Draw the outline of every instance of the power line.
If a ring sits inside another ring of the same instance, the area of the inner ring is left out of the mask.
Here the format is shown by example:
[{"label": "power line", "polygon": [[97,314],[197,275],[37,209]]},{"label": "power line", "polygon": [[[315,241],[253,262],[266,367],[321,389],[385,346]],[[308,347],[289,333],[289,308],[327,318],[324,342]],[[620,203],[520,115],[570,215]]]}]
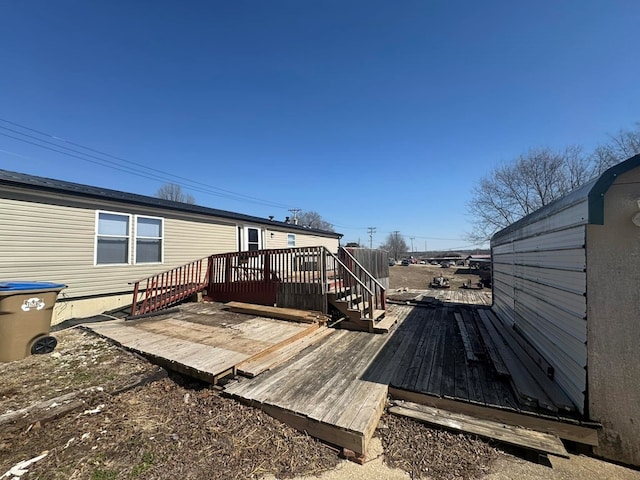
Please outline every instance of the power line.
[{"label": "power line", "polygon": [[[87,153],[53,142],[6,127],[0,126],[4,130],[35,140],[31,141],[0,132],[0,135],[25,143],[85,161],[157,181],[176,183],[182,186],[199,192],[239,201],[245,201],[278,208],[287,209],[286,205],[235,192],[193,180],[177,175],[159,170],[134,161],[119,157],[70,141],[52,135],[5,119],[0,118],[1,121],[38,134],[74,146],[117,160],[116,162]],[[54,146],[57,150],[42,144],[42,143]],[[57,149],[62,149],[77,154],[72,154]],[[179,179],[189,184],[178,182],[174,179]],[[135,165],[145,170],[143,170],[130,166]]]}]

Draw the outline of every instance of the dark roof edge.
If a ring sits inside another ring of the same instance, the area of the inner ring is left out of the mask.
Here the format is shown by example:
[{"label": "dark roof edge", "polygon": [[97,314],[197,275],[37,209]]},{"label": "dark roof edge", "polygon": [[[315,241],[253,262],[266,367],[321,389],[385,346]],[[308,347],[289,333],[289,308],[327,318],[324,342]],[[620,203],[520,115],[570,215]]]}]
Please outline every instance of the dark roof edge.
[{"label": "dark roof edge", "polygon": [[178,202],[137,194],[86,185],[0,169],[0,183],[22,187],[26,187],[43,191],[57,192],[84,197],[110,200],[157,208],[198,214],[227,219],[245,221],[267,226],[271,225],[275,227],[314,234],[329,237],[341,238],[343,235],[339,233],[316,229],[234,212]]},{"label": "dark roof edge", "polygon": [[609,168],[609,169],[602,173],[588,194],[589,224],[604,225],[604,196],[617,177],[639,166],[640,166],[640,153],[630,158]]},{"label": "dark roof edge", "polygon": [[542,219],[552,214],[570,207],[587,198],[588,216],[585,223],[602,225],[604,221],[604,196],[611,185],[618,176],[639,166],[640,166],[640,153],[611,167],[597,177],[592,179],[560,198],[544,206],[495,233],[491,238],[491,244],[503,237],[526,225]]}]

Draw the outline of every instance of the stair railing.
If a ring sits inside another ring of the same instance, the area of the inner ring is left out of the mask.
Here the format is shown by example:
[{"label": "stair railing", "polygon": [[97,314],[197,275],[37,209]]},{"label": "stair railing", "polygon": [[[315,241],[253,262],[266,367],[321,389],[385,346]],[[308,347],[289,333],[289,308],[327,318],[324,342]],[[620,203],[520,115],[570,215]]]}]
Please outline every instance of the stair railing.
[{"label": "stair railing", "polygon": [[347,250],[343,247],[339,247],[338,255],[349,268],[360,281],[365,284],[372,293],[373,297],[373,303],[376,309],[382,310],[386,310],[386,288]]},{"label": "stair railing", "polygon": [[370,288],[334,254],[324,247],[325,257],[329,261],[325,271],[333,277],[333,281],[327,283],[328,289],[328,293],[341,294],[347,294],[348,308],[353,309],[361,310],[358,305],[357,297],[364,297],[366,309],[364,316],[373,319],[375,306],[374,299],[374,295]]},{"label": "stair railing", "polygon": [[210,275],[210,264],[205,257],[160,273],[129,283],[134,285],[131,316],[138,316],[156,311],[178,303],[201,291],[205,290],[208,284],[208,279]]}]

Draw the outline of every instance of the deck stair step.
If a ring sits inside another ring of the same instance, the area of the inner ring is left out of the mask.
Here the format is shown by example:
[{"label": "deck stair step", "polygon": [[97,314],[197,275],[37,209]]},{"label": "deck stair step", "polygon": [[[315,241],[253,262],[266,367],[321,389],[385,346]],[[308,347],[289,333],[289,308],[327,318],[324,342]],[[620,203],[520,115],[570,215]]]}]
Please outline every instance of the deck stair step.
[{"label": "deck stair step", "polygon": [[352,305],[353,306],[349,307],[349,311],[353,311],[358,312],[364,315],[368,312],[368,303],[364,301],[361,301],[356,304],[352,304]]},{"label": "deck stair step", "polygon": [[393,326],[399,321],[396,315],[388,315],[390,316],[385,316],[378,321],[375,322],[374,327],[374,333],[388,333]]},{"label": "deck stair step", "polygon": [[362,295],[353,294],[349,294],[342,296],[336,296],[336,294],[329,294],[330,298],[334,301],[337,302],[355,302],[360,299],[362,299]]}]

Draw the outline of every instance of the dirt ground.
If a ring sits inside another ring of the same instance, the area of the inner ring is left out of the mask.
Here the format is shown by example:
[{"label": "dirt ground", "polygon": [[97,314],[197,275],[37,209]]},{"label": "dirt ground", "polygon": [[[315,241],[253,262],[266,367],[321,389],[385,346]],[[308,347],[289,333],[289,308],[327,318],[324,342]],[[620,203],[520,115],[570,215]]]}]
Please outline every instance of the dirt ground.
[{"label": "dirt ground", "polygon": [[[256,409],[221,396],[219,388],[166,372],[138,356],[126,352],[89,332],[75,328],[56,333],[60,345],[53,354],[29,357],[23,360],[0,365],[0,478],[76,479],[107,480],[119,478],[180,479],[227,479],[315,477],[324,472],[335,471],[340,462],[339,451],[287,426]],[[463,436],[433,430],[405,419],[386,416],[378,432],[385,450],[388,465],[419,479],[425,472],[438,473],[435,478],[473,479],[488,471],[498,452],[486,443]],[[381,466],[383,473],[391,470],[386,466]]]},{"label": "dirt ground", "polygon": [[390,284],[389,286],[390,290],[389,295],[393,294],[394,290],[406,288],[413,289],[428,289],[430,283],[434,277],[441,276],[449,279],[450,284],[450,288],[460,288],[462,284],[469,281],[474,285],[478,283],[480,279],[475,270],[461,266],[445,268],[438,266],[417,264],[405,266],[398,264],[393,266],[389,267]]},{"label": "dirt ground", "polygon": [[640,473],[586,457],[572,457],[571,462],[553,458],[554,469],[523,461],[487,442],[469,436],[432,429],[411,420],[384,414],[364,466],[341,460],[338,450],[291,428],[255,409],[222,396],[219,388],[165,372],[142,358],[127,352],[90,333],[75,328],[56,333],[60,345],[53,354],[29,357],[23,360],[0,365],[0,479],[78,479],[101,480],[124,479],[260,479],[389,479],[393,478],[466,479],[490,478],[495,479],[619,479],[640,480]]}]

